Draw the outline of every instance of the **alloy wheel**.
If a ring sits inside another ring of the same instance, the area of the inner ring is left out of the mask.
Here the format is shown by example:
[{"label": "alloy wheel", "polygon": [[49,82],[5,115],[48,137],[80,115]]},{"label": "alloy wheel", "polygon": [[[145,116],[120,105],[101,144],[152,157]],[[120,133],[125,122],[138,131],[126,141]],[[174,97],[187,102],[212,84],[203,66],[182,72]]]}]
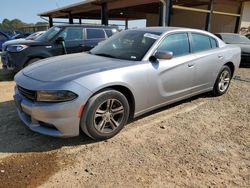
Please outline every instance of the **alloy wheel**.
[{"label": "alloy wheel", "polygon": [[230,76],[230,72],[229,74],[228,70],[224,70],[221,74],[220,76],[219,87],[220,92],[224,92],[228,89],[230,82],[230,78],[231,80]]},{"label": "alloy wheel", "polygon": [[99,106],[95,112],[94,119],[94,125],[98,132],[103,133],[110,133],[117,129],[121,124],[124,117],[124,107],[120,101],[116,99],[107,99],[101,104]]}]

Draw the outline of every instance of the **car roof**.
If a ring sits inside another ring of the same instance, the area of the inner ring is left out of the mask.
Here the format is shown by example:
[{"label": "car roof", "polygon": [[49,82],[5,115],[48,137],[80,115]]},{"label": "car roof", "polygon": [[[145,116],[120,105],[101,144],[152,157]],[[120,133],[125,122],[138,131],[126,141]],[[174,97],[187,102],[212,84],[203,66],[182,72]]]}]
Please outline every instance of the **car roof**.
[{"label": "car roof", "polygon": [[196,29],[177,27],[145,27],[147,28],[142,28],[136,29],[134,30],[139,30],[149,32],[155,32],[161,34],[172,31],[176,31],[191,32],[197,32],[199,33],[208,35],[213,36],[213,34],[209,32],[202,30]]},{"label": "car roof", "polygon": [[217,33],[215,34],[224,35],[239,35],[241,34],[233,33]]},{"label": "car roof", "polygon": [[119,27],[115,26],[110,26],[98,25],[94,25],[80,24],[63,24],[61,25],[55,25],[55,27],[76,27],[91,28],[107,28],[108,29],[109,28],[116,29]]}]

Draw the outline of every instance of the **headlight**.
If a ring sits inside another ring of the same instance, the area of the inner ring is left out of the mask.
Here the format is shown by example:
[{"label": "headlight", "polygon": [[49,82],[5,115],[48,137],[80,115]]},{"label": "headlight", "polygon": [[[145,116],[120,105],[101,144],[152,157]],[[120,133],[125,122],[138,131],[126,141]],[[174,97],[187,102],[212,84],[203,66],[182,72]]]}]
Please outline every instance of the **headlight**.
[{"label": "headlight", "polygon": [[70,91],[37,91],[37,101],[42,102],[64,102],[73,100],[78,97],[78,95]]},{"label": "headlight", "polygon": [[11,45],[7,47],[7,51],[12,52],[19,52],[29,47],[30,46],[24,45]]}]

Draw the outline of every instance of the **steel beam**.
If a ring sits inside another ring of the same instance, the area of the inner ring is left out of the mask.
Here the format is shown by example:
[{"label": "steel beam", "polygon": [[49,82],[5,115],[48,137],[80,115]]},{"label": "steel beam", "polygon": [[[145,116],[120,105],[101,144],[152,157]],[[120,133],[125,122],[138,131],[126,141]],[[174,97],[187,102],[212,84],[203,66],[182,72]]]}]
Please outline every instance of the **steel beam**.
[{"label": "steel beam", "polygon": [[205,30],[207,31],[211,31],[211,22],[213,14],[214,6],[214,0],[210,0],[208,9],[209,11],[209,13],[207,13],[206,21]]},{"label": "steel beam", "polygon": [[162,14],[161,12],[160,15],[162,18],[159,19],[162,21],[161,27],[162,26],[170,26],[171,17],[172,7],[172,0],[160,0],[162,4],[160,5],[161,7]]},{"label": "steel beam", "polygon": [[242,12],[243,2],[240,2],[240,5],[238,10],[238,14],[240,14],[241,16],[236,18],[236,23],[234,32],[237,33],[238,33],[240,28],[239,29],[240,25],[240,19],[241,21]]},{"label": "steel beam", "polygon": [[108,25],[108,10],[107,3],[102,3],[101,8],[101,21],[102,25]]},{"label": "steel beam", "polygon": [[73,24],[74,22],[73,21],[73,17],[71,13],[69,13],[69,24]]},{"label": "steel beam", "polygon": [[53,18],[51,17],[49,17],[49,27],[53,27]]}]

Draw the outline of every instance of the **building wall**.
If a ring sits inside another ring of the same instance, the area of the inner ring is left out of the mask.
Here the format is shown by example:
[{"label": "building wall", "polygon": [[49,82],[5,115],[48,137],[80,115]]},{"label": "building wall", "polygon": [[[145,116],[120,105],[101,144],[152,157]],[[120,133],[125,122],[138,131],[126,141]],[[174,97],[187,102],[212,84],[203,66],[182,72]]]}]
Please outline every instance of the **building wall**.
[{"label": "building wall", "polygon": [[146,17],[147,22],[146,20],[146,26],[149,27],[155,26],[159,26],[159,14],[147,14]]},{"label": "building wall", "polygon": [[244,2],[243,7],[241,21],[240,27],[250,27],[250,2]]},{"label": "building wall", "polygon": [[218,15],[213,15],[212,19],[211,30],[212,33],[225,32],[234,33],[235,31],[237,17],[232,16]]},{"label": "building wall", "polygon": [[180,27],[184,27],[200,29],[205,29],[206,18],[207,14],[206,13],[192,12],[193,11],[179,10],[175,9],[173,10],[173,14],[171,17],[171,26]]},{"label": "building wall", "polygon": [[[235,30],[237,17],[235,16],[230,16],[214,14],[212,18],[211,27],[211,32],[215,33],[222,32],[229,32],[233,33]],[[239,8],[239,3],[230,1],[230,3],[225,4],[220,3],[218,0],[214,6],[214,10],[217,11],[231,13],[238,14]]]},{"label": "building wall", "polygon": [[[173,13],[171,16],[171,26],[182,27],[186,27],[200,29],[205,29],[206,19],[207,14],[203,13],[185,10],[173,9]],[[211,32],[215,33],[220,32],[234,32],[235,30],[236,23],[237,17],[235,16],[229,16],[214,14],[212,18],[211,27]],[[217,11],[237,14],[239,10],[239,2],[228,1],[228,3],[224,4],[220,1],[216,1],[215,5],[214,6],[214,10]],[[159,16],[157,15],[148,14],[147,17],[147,26],[154,26],[158,25],[159,20]],[[246,20],[250,20],[250,2],[246,3],[248,7],[248,12],[246,9],[245,14]],[[196,6],[195,8],[205,9],[206,11],[207,7],[208,6]]]}]

